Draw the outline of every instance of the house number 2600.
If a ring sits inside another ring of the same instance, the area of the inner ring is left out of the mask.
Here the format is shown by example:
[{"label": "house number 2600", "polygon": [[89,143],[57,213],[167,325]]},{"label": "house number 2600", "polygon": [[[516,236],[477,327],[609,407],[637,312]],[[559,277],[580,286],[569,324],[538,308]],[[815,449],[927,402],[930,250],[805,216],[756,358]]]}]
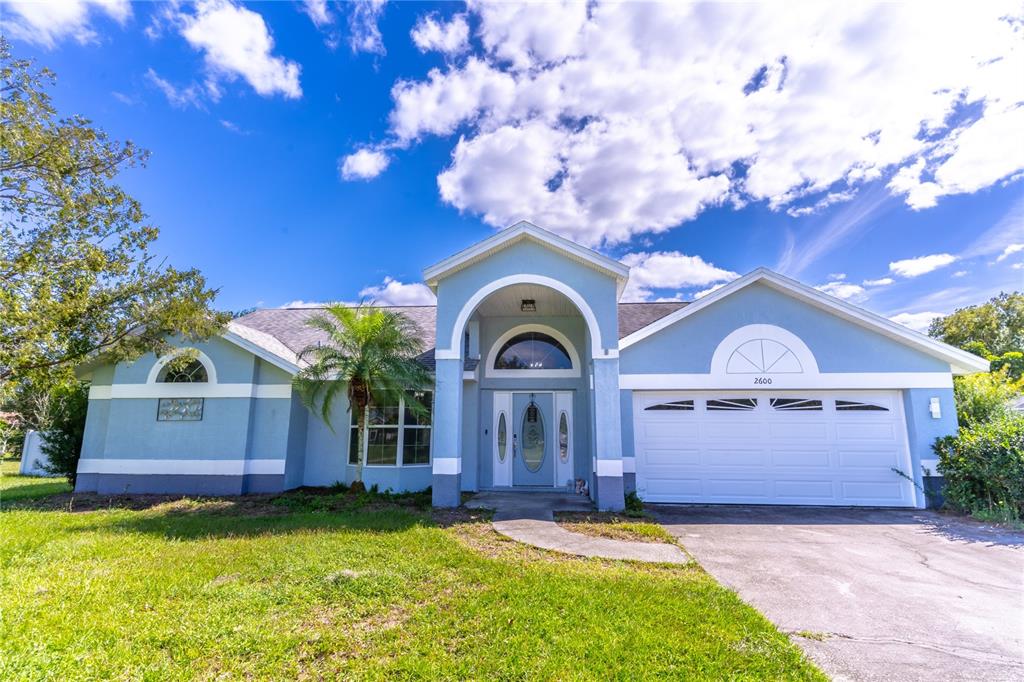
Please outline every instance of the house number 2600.
[{"label": "house number 2600", "polygon": [[755,377],[754,381],[755,385],[769,385],[772,383],[772,379],[769,377]]}]

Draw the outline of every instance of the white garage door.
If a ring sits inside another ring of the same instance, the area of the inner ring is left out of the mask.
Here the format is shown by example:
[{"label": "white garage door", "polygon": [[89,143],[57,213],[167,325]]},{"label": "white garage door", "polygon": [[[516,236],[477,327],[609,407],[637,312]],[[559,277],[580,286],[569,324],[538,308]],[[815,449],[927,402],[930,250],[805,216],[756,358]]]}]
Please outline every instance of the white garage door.
[{"label": "white garage door", "polygon": [[898,392],[843,392],[635,392],[634,404],[637,492],[643,500],[654,502],[895,506],[914,506],[914,486],[895,471],[911,472],[901,397]]}]

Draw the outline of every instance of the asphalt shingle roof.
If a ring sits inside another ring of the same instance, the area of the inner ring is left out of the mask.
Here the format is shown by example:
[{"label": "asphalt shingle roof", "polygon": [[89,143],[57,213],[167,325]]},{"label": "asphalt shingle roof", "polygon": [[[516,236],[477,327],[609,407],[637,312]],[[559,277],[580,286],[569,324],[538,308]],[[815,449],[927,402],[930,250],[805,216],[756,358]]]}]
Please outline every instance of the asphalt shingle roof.
[{"label": "asphalt shingle roof", "polygon": [[[268,335],[294,354],[298,354],[304,347],[327,340],[323,332],[309,327],[306,323],[312,317],[323,312],[323,308],[305,307],[301,308],[286,308],[260,309],[235,319],[232,323],[259,332],[255,335],[240,334],[261,346],[268,345],[258,342],[259,335]],[[686,302],[668,302],[642,303],[620,303],[618,307],[620,339],[685,306]],[[436,315],[436,306],[400,306],[387,308],[399,312],[407,317],[419,331],[426,351],[420,356],[420,361],[432,368],[434,362]],[[468,359],[466,369],[474,370],[476,362]],[[280,355],[277,349],[266,348],[271,352]]]}]

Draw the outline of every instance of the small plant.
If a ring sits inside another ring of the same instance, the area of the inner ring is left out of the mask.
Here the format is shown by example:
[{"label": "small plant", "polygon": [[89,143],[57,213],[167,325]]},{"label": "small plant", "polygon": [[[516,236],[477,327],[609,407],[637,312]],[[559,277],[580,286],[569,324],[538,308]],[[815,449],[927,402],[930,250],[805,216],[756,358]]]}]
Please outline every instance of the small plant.
[{"label": "small plant", "polygon": [[633,518],[638,518],[646,516],[644,509],[643,502],[634,490],[626,495],[625,500],[625,508],[624,515]]}]

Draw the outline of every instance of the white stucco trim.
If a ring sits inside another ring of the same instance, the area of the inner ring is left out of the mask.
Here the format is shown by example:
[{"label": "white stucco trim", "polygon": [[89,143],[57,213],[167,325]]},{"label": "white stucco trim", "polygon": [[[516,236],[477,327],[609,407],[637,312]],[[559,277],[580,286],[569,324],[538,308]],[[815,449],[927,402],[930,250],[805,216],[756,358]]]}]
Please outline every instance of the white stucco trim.
[{"label": "white stucco trim", "polygon": [[214,460],[188,459],[80,459],[78,466],[78,474],[130,474],[153,475],[280,475],[285,473],[285,459],[236,459]]},{"label": "white stucco trim", "polygon": [[288,384],[267,384],[231,383],[221,384],[199,383],[149,383],[145,384],[117,384],[110,386],[92,386],[89,390],[89,400],[175,398],[246,398],[289,399],[292,395],[292,386]]},{"label": "white stucco trim", "polygon": [[218,384],[216,369],[214,364],[208,356],[200,350],[193,348],[184,347],[176,349],[172,352],[158,358],[149,371],[146,382],[148,384],[156,384],[159,373],[167,364],[180,355],[186,352],[191,352],[195,354],[197,359],[203,364],[207,372],[208,378],[207,384]]},{"label": "white stucco trim", "polygon": [[513,225],[423,270],[424,281],[436,292],[438,280],[451,273],[459,270],[499,249],[525,238],[530,239],[569,256],[619,280],[619,294],[624,287],[629,271],[629,267],[618,261],[555,234],[526,221],[519,221]]},{"label": "white stucco trim", "polygon": [[586,300],[575,290],[559,280],[541,275],[523,273],[500,278],[485,285],[478,290],[467,300],[456,319],[452,329],[450,342],[447,349],[435,349],[435,359],[461,359],[462,335],[469,318],[480,304],[491,294],[503,288],[517,284],[532,284],[549,287],[563,294],[573,302],[585,320],[590,334],[593,358],[607,357],[602,346],[600,329],[595,315]]},{"label": "white stucco trim", "polygon": [[435,475],[457,475],[461,473],[461,458],[457,457],[434,457],[432,464],[432,473]]},{"label": "white stucco trim", "polygon": [[596,462],[596,473],[598,477],[622,477],[623,471],[623,460],[619,459],[604,460],[599,458]]},{"label": "white stucco trim", "polygon": [[[714,375],[726,375],[728,362],[733,353],[741,346],[749,341],[760,339],[766,339],[774,341],[788,348],[800,363],[802,370],[802,374],[818,374],[819,370],[815,357],[806,344],[796,335],[782,327],[768,324],[750,324],[739,328],[730,333],[719,343],[712,357],[710,373]],[[770,372],[766,372],[764,376],[775,376]]]},{"label": "white stucco trim", "polygon": [[758,268],[700,299],[619,340],[619,350],[627,348],[662,330],[753,284],[760,282],[818,308],[950,363],[955,374],[989,371],[988,361],[910,329],[902,325],[836,298],[765,268]]},{"label": "white stucco trim", "polygon": [[[546,378],[577,378],[581,376],[581,365],[579,355],[575,347],[566,335],[550,326],[536,323],[528,323],[515,326],[503,333],[489,349],[483,369],[485,377],[494,378],[519,378],[523,379]],[[528,332],[536,332],[549,335],[563,345],[570,357],[572,369],[529,369],[521,370],[495,369],[494,364],[501,347],[510,339],[518,334]]]},{"label": "white stucco trim", "polygon": [[766,375],[735,374],[731,375],[697,374],[621,374],[619,380],[620,388],[624,390],[712,390],[716,389],[771,390],[810,389],[899,389],[922,388],[952,388],[952,374],[945,372],[880,372],[876,373],[838,373],[770,375],[771,384],[757,384],[754,379],[764,379]]}]

